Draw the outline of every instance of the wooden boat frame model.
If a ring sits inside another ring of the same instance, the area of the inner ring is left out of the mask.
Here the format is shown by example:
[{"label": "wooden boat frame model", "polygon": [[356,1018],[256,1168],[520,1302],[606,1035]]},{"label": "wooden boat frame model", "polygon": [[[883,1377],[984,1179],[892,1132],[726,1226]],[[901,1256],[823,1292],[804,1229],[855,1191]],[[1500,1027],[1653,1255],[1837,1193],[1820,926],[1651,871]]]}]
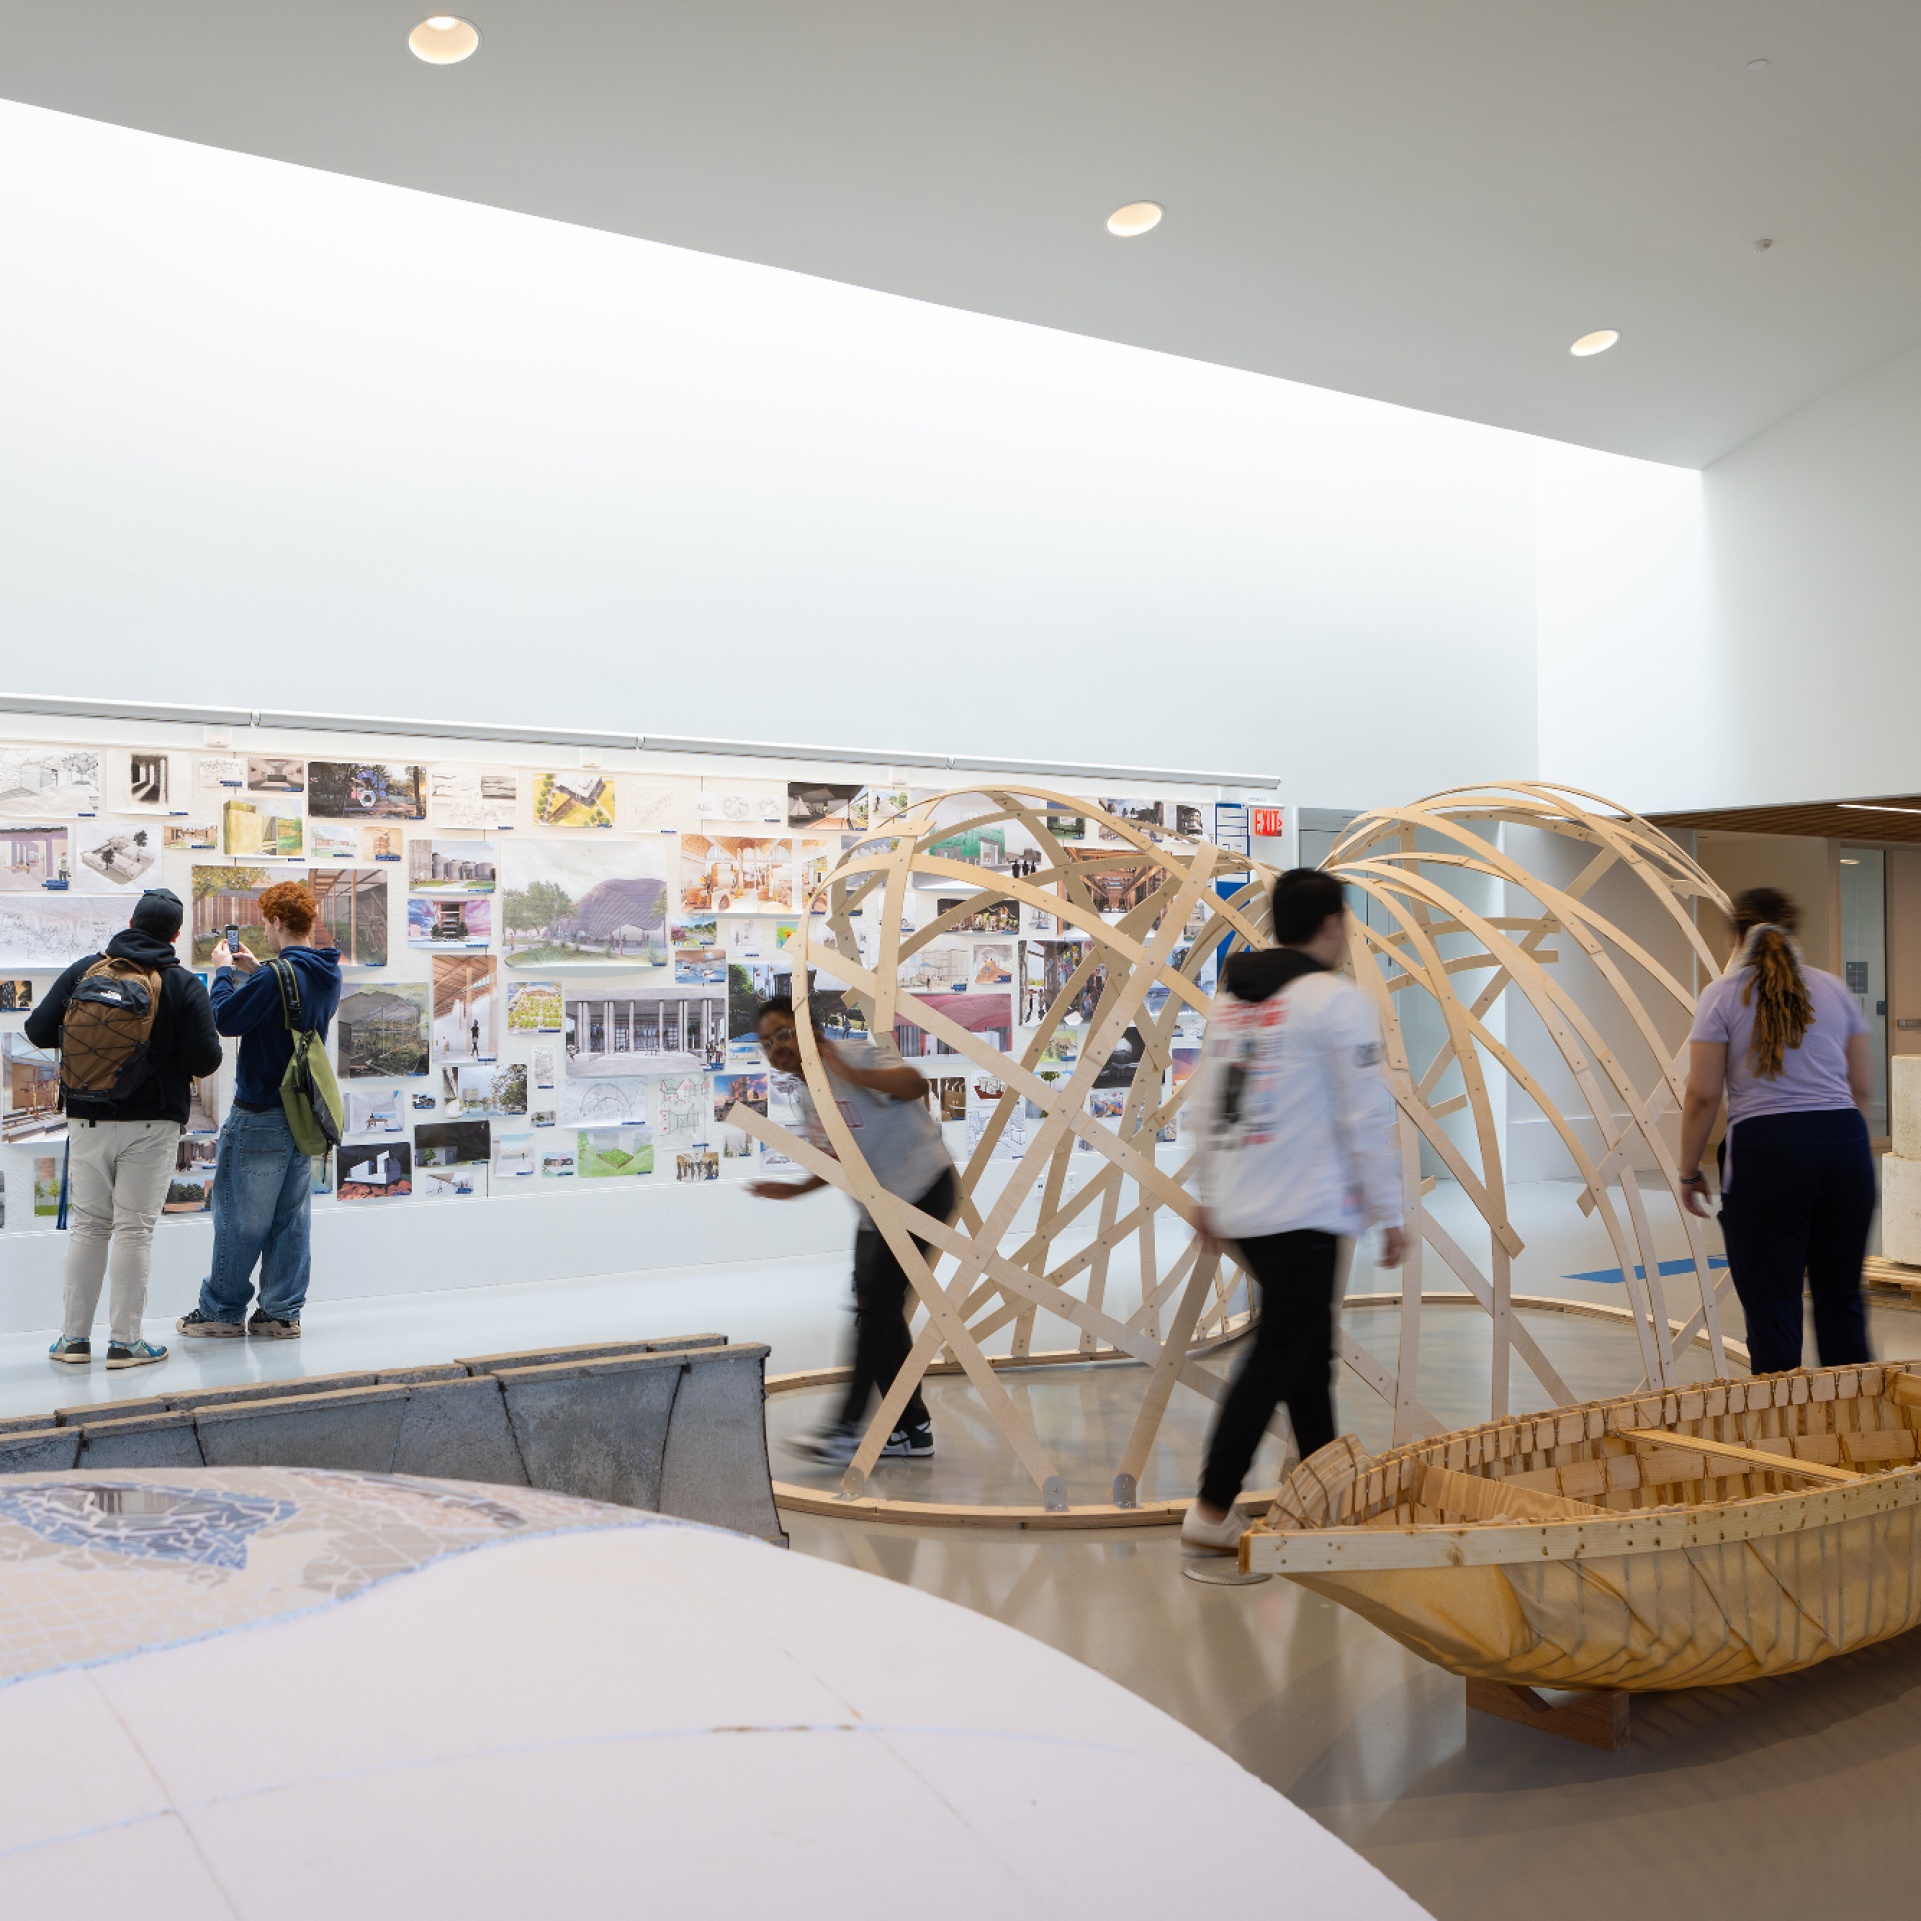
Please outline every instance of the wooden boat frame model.
[{"label": "wooden boat frame model", "polygon": [[1921,1626],[1921,1362],[1804,1371],[1602,1400],[1461,1430],[1373,1457],[1346,1435],[1300,1464],[1240,1548],[1243,1570],[1283,1574],[1353,1610],[1416,1653],[1461,1676],[1523,1689],[1666,1690],[1737,1683],[1792,1671]]}]

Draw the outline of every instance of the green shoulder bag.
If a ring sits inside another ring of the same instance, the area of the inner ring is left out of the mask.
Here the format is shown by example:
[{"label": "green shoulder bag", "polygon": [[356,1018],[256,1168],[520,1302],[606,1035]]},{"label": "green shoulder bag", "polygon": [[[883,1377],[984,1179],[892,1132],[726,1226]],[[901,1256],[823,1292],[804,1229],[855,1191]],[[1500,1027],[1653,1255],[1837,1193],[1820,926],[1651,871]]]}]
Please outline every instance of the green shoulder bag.
[{"label": "green shoulder bag", "polygon": [[324,1156],[341,1141],[344,1105],[321,1035],[306,1025],[302,1014],[297,976],[290,964],[277,959],[268,963],[278,984],[286,1029],[294,1036],[293,1051],[280,1085],[280,1096],[296,1146],[308,1156]]}]

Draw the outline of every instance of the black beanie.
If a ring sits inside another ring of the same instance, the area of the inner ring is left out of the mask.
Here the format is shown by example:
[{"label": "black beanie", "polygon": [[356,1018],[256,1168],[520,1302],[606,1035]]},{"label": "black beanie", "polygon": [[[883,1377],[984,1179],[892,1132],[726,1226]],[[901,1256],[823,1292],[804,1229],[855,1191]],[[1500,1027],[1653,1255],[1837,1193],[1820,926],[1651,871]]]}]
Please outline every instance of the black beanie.
[{"label": "black beanie", "polygon": [[147,890],[142,893],[130,917],[130,926],[166,941],[172,941],[178,934],[184,920],[184,910],[180,899],[169,889],[162,887]]}]

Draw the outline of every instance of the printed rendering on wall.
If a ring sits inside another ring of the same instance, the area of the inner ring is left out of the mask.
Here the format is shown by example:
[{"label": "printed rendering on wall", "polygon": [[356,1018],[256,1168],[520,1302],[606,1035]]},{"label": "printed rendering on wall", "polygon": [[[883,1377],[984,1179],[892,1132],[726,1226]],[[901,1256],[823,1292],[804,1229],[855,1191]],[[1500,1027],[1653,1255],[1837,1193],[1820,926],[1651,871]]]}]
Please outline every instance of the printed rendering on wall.
[{"label": "printed rendering on wall", "polygon": [[229,755],[198,756],[195,761],[195,791],[204,798],[222,798],[234,791],[244,789],[246,765],[245,758]]},{"label": "printed rendering on wall", "polygon": [[319,912],[315,943],[337,947],[344,965],[383,967],[389,962],[388,925],[388,875],[380,868],[331,868],[310,870],[305,879],[315,897]]},{"label": "printed rendering on wall", "polygon": [[307,813],[318,818],[351,819],[423,820],[425,816],[425,769],[409,764],[310,761],[307,766]]},{"label": "printed rendering on wall", "polygon": [[442,1068],[443,1098],[449,1110],[466,1117],[525,1116],[528,1110],[528,1077],[525,1063],[499,1062],[490,1065],[466,1064]]},{"label": "printed rendering on wall", "polygon": [[577,1130],[576,1138],[576,1159],[580,1178],[632,1178],[651,1174],[654,1169],[654,1145],[649,1130],[643,1126],[616,1126]]},{"label": "printed rendering on wall", "polygon": [[70,831],[65,825],[19,825],[0,825],[0,893],[36,893],[69,888],[71,882]]},{"label": "printed rendering on wall", "polygon": [[766,1071],[716,1074],[712,1079],[712,1111],[714,1120],[724,1120],[729,1108],[738,1102],[763,1115],[767,1115],[769,1100],[769,1079]]},{"label": "printed rendering on wall", "polygon": [[501,1133],[496,1134],[494,1159],[492,1170],[495,1179],[522,1179],[535,1177],[537,1165],[535,1137],[531,1132]]},{"label": "printed rendering on wall", "polygon": [[449,765],[433,765],[427,777],[431,818],[440,827],[486,831],[514,825],[518,809],[518,771],[508,768]]},{"label": "printed rendering on wall", "polygon": [[656,991],[615,990],[567,996],[562,1021],[568,1076],[620,1075],[687,1072],[726,1064],[726,997],[712,989],[665,986]]},{"label": "printed rendering on wall", "polygon": [[563,1017],[562,990],[559,981],[515,980],[507,984],[508,1027],[510,1032],[560,1032]]},{"label": "printed rendering on wall", "polygon": [[337,1150],[339,1169],[337,1196],[343,1203],[404,1198],[412,1193],[411,1146],[403,1140],[389,1143],[344,1146]]},{"label": "printed rendering on wall", "polygon": [[570,1136],[563,1145],[560,1141],[542,1142],[539,1153],[539,1174],[541,1178],[571,1178],[576,1176],[575,1139]]},{"label": "printed rendering on wall", "polygon": [[434,1064],[493,1061],[498,1055],[496,960],[491,954],[436,954],[432,959],[432,1024],[431,1057]]},{"label": "printed rendering on wall", "polygon": [[675,1154],[675,1177],[677,1182],[694,1183],[718,1180],[720,1172],[720,1159],[717,1149],[698,1145]]},{"label": "printed rendering on wall", "polygon": [[307,825],[307,851],[309,859],[348,862],[357,861],[361,856],[362,830],[356,823],[342,822],[309,821]]},{"label": "printed rendering on wall", "polygon": [[543,770],[534,775],[533,814],[537,826],[563,828],[612,829],[616,824],[616,791],[612,778],[594,770]]},{"label": "printed rendering on wall", "polygon": [[645,1123],[650,1117],[652,1082],[640,1076],[563,1081],[556,1111],[560,1125],[607,1125],[617,1123]]},{"label": "printed rendering on wall", "polygon": [[720,941],[718,921],[711,918],[676,923],[672,929],[672,951],[675,982],[685,985],[721,985],[726,979],[726,953]]},{"label": "printed rendering on wall", "polygon": [[129,800],[132,805],[164,808],[168,805],[170,782],[169,756],[162,751],[134,750],[129,754],[128,767]]},{"label": "printed rendering on wall", "polygon": [[218,827],[212,822],[169,821],[162,825],[162,852],[218,851]]},{"label": "printed rendering on wall", "polygon": [[663,840],[586,839],[509,841],[502,851],[501,895],[504,958],[509,968],[590,967],[604,971],[609,960],[631,967],[666,966],[671,844]]},{"label": "printed rendering on wall", "polygon": [[1077,878],[1085,885],[1090,902],[1103,916],[1118,916],[1137,909],[1169,879],[1164,869],[1151,861],[1133,861],[1096,849],[1068,849],[1076,860],[1088,864]]},{"label": "printed rendering on wall", "polygon": [[[991,902],[955,922],[951,930],[957,933],[1011,935],[1019,932],[1019,912],[1017,903],[1006,899]],[[966,896],[943,896],[936,901],[936,914],[943,915],[966,904]]]},{"label": "printed rendering on wall", "polygon": [[415,1129],[414,1148],[416,1170],[463,1165],[484,1165],[491,1160],[491,1125],[487,1119],[423,1123]]},{"label": "printed rendering on wall", "polygon": [[0,978],[0,1012],[29,1011],[34,1003],[32,980],[27,978]]},{"label": "printed rendering on wall", "polygon": [[268,756],[249,756],[246,761],[246,788],[250,793],[299,794],[305,792],[305,761],[298,757]]},{"label": "printed rendering on wall", "polygon": [[910,792],[905,786],[869,787],[861,789],[849,808],[849,827],[862,833],[881,824],[905,811],[910,803]]},{"label": "printed rendering on wall", "polygon": [[492,941],[492,900],[486,897],[408,898],[407,925],[409,946],[418,949],[485,949]]},{"label": "printed rendering on wall", "polygon": [[414,1174],[416,1195],[424,1200],[474,1199],[484,1197],[487,1191],[487,1167],[466,1162],[443,1166],[430,1165],[417,1152]]},{"label": "printed rendering on wall", "polygon": [[429,989],[425,983],[398,982],[390,984],[350,984],[345,989],[334,1021],[338,1073],[343,1078],[418,1076],[429,1069]]},{"label": "printed rendering on wall", "polygon": [[222,851],[231,856],[277,858],[301,858],[304,846],[304,820],[298,813],[277,811],[259,802],[237,798],[226,801],[222,808]]},{"label": "printed rendering on wall", "polygon": [[496,876],[495,851],[490,842],[413,838],[407,842],[409,889],[415,894],[492,894]]},{"label": "printed rendering on wall", "polygon": [[770,786],[747,789],[703,786],[694,797],[695,818],[715,831],[727,829],[779,828],[786,821],[785,789]]},{"label": "printed rendering on wall", "polygon": [[75,830],[75,882],[83,891],[97,892],[138,891],[153,882],[158,855],[157,834],[151,826],[109,822],[84,823]]},{"label": "printed rendering on wall", "polygon": [[914,1002],[976,1035],[1003,1052],[1010,1048],[1013,1029],[1011,996],[1007,993],[966,993],[903,995],[896,1014],[895,1042],[904,1060],[956,1052],[945,1040],[915,1024],[918,1018],[904,1003]]},{"label": "printed rendering on wall", "polygon": [[849,828],[854,826],[850,811],[858,796],[864,791],[859,784],[809,783],[790,782],[787,787],[787,824],[791,827],[822,827]]},{"label": "printed rendering on wall", "polygon": [[213,1137],[185,1136],[177,1142],[175,1170],[171,1178],[161,1209],[166,1215],[209,1211],[217,1161],[218,1139]]},{"label": "printed rendering on wall", "polygon": [[794,843],[786,840],[688,834],[681,836],[681,912],[688,917],[765,910],[792,910],[795,905]]},{"label": "printed rendering on wall", "polygon": [[219,1131],[221,1112],[219,1075],[192,1078],[190,1084],[189,1110],[184,1132],[188,1134],[213,1134]]},{"label": "printed rendering on wall", "polygon": [[122,901],[50,891],[36,896],[0,894],[0,966],[23,970],[60,971],[83,954],[103,951],[113,936],[125,928],[127,909]]},{"label": "printed rendering on wall", "polygon": [[973,948],[970,985],[979,988],[1010,985],[1013,979],[1014,949],[1009,943],[980,943]]},{"label": "printed rendering on wall", "polygon": [[[1145,830],[1156,830],[1165,827],[1164,804],[1157,800],[1114,798],[1104,798],[1095,802],[1099,808],[1116,819]],[[1098,838],[1109,844],[1130,845],[1124,836],[1103,825]]]},{"label": "printed rendering on wall", "polygon": [[99,753],[90,749],[10,745],[0,747],[0,816],[62,817],[97,813],[100,807],[101,773]]},{"label": "printed rendering on wall", "polygon": [[400,1086],[389,1085],[376,1087],[351,1086],[342,1090],[345,1107],[345,1129],[350,1136],[372,1133],[397,1134],[406,1132],[407,1098]]},{"label": "printed rendering on wall", "polygon": [[368,863],[396,865],[404,860],[404,832],[398,825],[361,824],[359,829],[361,858]]},{"label": "printed rendering on wall", "polygon": [[4,1066],[6,1085],[5,1109],[0,1111],[0,1138],[9,1141],[65,1137],[67,1120],[60,1107],[59,1063],[57,1054],[34,1046],[22,1032],[7,1032],[1,1039],[0,1065]]},{"label": "printed rendering on wall", "polygon": [[675,832],[696,821],[695,801],[699,783],[687,777],[651,776],[644,779],[623,775],[618,784],[618,814],[622,827],[629,832]]}]

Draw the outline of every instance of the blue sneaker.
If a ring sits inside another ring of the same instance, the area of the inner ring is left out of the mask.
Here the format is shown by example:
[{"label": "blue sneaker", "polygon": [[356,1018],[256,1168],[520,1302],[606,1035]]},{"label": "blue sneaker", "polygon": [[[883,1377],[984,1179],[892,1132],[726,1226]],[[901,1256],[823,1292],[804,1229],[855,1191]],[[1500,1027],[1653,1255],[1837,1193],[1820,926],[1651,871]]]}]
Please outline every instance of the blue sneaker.
[{"label": "blue sneaker", "polygon": [[71,1338],[62,1336],[49,1349],[49,1357],[53,1362],[74,1365],[89,1365],[91,1360],[91,1340],[86,1337]]},{"label": "blue sneaker", "polygon": [[164,1362],[168,1357],[169,1348],[148,1342],[143,1339],[130,1344],[111,1342],[108,1347],[106,1365],[109,1370],[136,1367]]}]

